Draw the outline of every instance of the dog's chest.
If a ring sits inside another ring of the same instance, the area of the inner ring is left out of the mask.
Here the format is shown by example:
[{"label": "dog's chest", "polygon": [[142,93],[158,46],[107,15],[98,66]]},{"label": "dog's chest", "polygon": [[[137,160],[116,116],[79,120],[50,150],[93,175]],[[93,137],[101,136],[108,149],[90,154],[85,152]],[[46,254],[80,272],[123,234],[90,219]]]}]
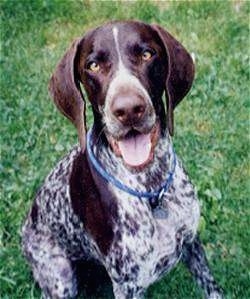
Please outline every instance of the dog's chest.
[{"label": "dog's chest", "polygon": [[[193,238],[196,232],[199,218],[199,206],[194,193],[193,187],[189,181],[181,166],[177,163],[176,169],[173,182],[169,190],[165,193],[159,206],[153,211],[149,204],[148,199],[140,199],[124,192],[109,184],[109,187],[116,196],[118,204],[118,212],[119,218],[114,227],[115,234],[115,238],[106,261],[114,279],[123,280],[127,277],[132,277],[140,285],[146,287],[159,278],[164,273],[171,269],[180,257],[183,242]],[[126,177],[125,181],[128,180],[133,188],[141,190],[140,183],[136,180]]]},{"label": "dog's chest", "polygon": [[[163,196],[159,206],[153,211],[147,198],[139,198],[119,189],[111,183],[107,183],[107,187],[114,196],[118,211],[118,217],[113,225],[114,235],[113,241],[108,254],[105,259],[105,263],[107,268],[111,274],[112,279],[118,283],[128,283],[131,279],[139,285],[146,287],[155,281],[164,273],[171,269],[180,258],[183,242],[190,240],[194,237],[197,229],[199,217],[199,207],[193,187],[178,159],[176,157],[176,164],[173,177],[171,184]],[[116,158],[113,154],[106,151],[99,152],[99,158],[104,166],[105,164],[108,172],[125,185],[135,190],[142,192],[151,192],[159,189],[166,180],[169,172],[173,164],[173,150],[168,138],[161,138],[157,146],[155,152],[155,159],[151,166],[144,171],[139,173],[132,173],[123,165],[122,161]]]}]

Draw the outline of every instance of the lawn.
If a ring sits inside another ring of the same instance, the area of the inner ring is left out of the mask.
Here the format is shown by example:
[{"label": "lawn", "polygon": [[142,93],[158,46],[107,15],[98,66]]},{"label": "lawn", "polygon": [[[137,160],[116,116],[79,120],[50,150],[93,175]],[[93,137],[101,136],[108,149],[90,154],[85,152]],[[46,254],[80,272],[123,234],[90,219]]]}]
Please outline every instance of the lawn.
[{"label": "lawn", "polygon": [[[1,151],[0,248],[0,298],[9,299],[40,298],[40,291],[34,283],[29,269],[21,253],[20,246],[20,229],[37,188],[54,165],[77,141],[76,132],[70,123],[58,113],[48,95],[47,86],[49,78],[56,64],[74,38],[83,34],[86,30],[112,19],[137,19],[152,23],[159,23],[177,37],[196,58],[196,78],[192,90],[176,111],[176,133],[174,139],[176,151],[183,161],[197,189],[202,207],[202,216],[199,229],[211,267],[216,278],[225,291],[226,298],[250,298],[250,252],[249,164],[249,103],[250,99],[249,68],[250,37],[249,33],[250,1],[225,1],[165,2],[141,1],[131,2],[43,0],[0,0],[1,13],[1,81],[1,123],[0,127]],[[185,268],[180,264],[167,276],[148,290],[147,298],[162,299],[202,298],[202,294]],[[100,289],[95,298],[113,298],[108,287],[103,296]],[[92,117],[88,114],[89,124]]]}]

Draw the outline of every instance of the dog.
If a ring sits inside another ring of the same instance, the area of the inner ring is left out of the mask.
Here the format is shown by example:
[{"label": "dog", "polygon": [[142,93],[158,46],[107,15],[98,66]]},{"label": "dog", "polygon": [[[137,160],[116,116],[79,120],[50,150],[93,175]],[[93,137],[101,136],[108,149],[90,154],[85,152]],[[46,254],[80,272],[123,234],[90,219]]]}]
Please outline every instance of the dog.
[{"label": "dog", "polygon": [[[48,86],[57,108],[76,126],[79,139],[79,146],[75,146],[57,165],[48,176],[36,196],[22,230],[22,243],[23,251],[32,269],[34,278],[38,283],[45,298],[72,298],[77,296],[78,280],[74,265],[79,261],[89,261],[104,266],[112,282],[113,292],[116,299],[143,298],[148,287],[168,272],[181,260],[185,263],[204,291],[206,298],[214,299],[223,297],[221,289],[217,285],[209,269],[205,255],[197,233],[200,211],[199,204],[192,184],[173,148],[171,138],[174,132],[174,109],[190,90],[194,77],[194,63],[186,49],[169,33],[159,25],[150,25],[136,21],[113,21],[90,31],[83,37],[74,41],[57,66]],[[93,110],[93,126],[86,132],[84,94],[83,87]],[[165,91],[166,106],[162,99]]]}]

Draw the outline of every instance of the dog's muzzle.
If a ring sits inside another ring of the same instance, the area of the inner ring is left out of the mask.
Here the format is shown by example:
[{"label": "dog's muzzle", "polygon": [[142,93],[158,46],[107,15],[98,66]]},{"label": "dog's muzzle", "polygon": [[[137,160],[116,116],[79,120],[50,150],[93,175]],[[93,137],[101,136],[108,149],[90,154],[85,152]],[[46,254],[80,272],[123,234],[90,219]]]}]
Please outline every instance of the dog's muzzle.
[{"label": "dog's muzzle", "polygon": [[156,123],[156,115],[149,94],[138,79],[126,71],[125,76],[121,78],[121,72],[111,83],[107,94],[104,114],[106,129],[106,136],[112,148],[116,155],[122,157],[123,161],[127,166],[135,168],[143,167],[153,160],[153,152],[156,141],[158,138],[158,126]]}]

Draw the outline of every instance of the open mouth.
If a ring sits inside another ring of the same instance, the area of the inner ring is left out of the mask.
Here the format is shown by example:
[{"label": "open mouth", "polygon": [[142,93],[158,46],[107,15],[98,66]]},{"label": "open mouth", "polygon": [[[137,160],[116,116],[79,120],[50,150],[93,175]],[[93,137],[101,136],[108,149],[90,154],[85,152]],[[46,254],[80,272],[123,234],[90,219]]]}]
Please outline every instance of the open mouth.
[{"label": "open mouth", "polygon": [[111,145],[113,150],[116,155],[121,157],[126,165],[133,168],[140,168],[145,166],[153,160],[154,154],[154,149],[156,144],[158,140],[159,130],[158,125],[155,125],[149,133],[140,133],[138,130],[132,129],[122,138],[118,140],[111,138]]}]

